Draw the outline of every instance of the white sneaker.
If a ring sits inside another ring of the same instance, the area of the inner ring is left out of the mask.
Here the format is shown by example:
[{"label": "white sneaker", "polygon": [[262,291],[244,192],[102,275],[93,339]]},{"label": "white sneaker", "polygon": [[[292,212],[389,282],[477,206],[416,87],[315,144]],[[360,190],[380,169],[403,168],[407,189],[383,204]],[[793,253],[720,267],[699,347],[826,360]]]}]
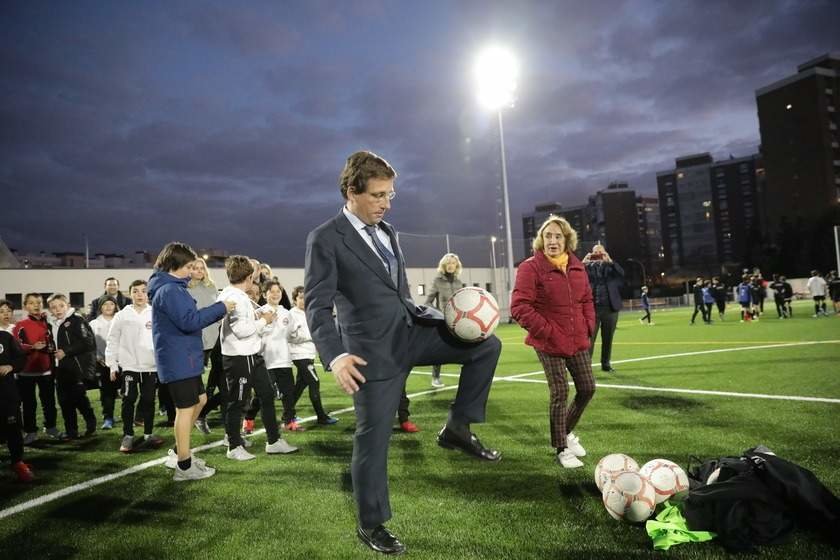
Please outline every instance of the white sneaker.
[{"label": "white sneaker", "polygon": [[567,445],[566,449],[570,451],[577,457],[582,457],[586,456],[586,452],[580,443],[577,436],[570,432],[567,436]]},{"label": "white sneaker", "polygon": [[292,446],[287,442],[281,438],[271,444],[266,443],[265,448],[265,452],[268,454],[285,454],[292,453],[298,451],[298,447]]},{"label": "white sneaker", "polygon": [[582,467],[583,463],[567,448],[557,454],[557,462],[562,466],[569,469]]},{"label": "white sneaker", "polygon": [[[173,449],[169,449],[167,458],[164,464],[166,468],[172,469],[176,469],[178,461],[177,454]],[[192,462],[199,464],[199,466],[203,467],[207,464],[204,460],[199,458],[194,455],[191,455]]]},{"label": "white sneaker", "polygon": [[432,387],[439,388],[445,387],[445,384],[438,378],[433,378],[431,382]]},{"label": "white sneaker", "polygon": [[[249,448],[254,444],[248,439],[243,436],[242,438],[243,444],[242,444],[245,448]],[[227,447],[229,447],[229,439],[227,435],[226,433],[223,439],[223,445]]]},{"label": "white sneaker", "polygon": [[227,452],[226,455],[228,459],[232,459],[240,461],[245,461],[255,459],[255,455],[252,454],[246,451],[244,447],[240,445],[234,449]]},{"label": "white sneaker", "polygon": [[198,480],[208,478],[215,474],[215,469],[204,465],[199,465],[197,461],[194,460],[188,469],[184,470],[176,466],[173,478],[174,481]]}]

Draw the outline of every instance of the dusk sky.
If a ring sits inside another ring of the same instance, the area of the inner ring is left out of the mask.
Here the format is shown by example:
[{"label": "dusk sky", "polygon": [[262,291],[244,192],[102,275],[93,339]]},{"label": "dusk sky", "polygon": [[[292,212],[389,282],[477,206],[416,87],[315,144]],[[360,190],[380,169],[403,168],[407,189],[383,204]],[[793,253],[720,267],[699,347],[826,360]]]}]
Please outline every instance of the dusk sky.
[{"label": "dusk sky", "polygon": [[503,113],[514,238],[522,237],[521,215],[543,201],[575,206],[613,180],[628,181],[640,194],[655,194],[655,172],[673,165],[674,157],[708,150],[717,158],[755,153],[759,142],[754,90],[795,73],[797,65],[826,52],[840,50],[840,1],[742,1],[344,2],[3,1],[0,5],[0,187],[3,202],[0,235],[8,246],[23,251],[83,251],[87,234],[92,252],[154,251],[172,239],[249,255],[281,266],[302,267],[306,233],[338,212],[342,203],[336,180],[348,154],[370,148],[388,159],[399,173],[390,221],[401,231],[421,234],[498,235],[500,169],[496,118],[477,104],[472,69],[477,53],[488,44],[504,44],[516,54],[521,66],[516,106]]}]

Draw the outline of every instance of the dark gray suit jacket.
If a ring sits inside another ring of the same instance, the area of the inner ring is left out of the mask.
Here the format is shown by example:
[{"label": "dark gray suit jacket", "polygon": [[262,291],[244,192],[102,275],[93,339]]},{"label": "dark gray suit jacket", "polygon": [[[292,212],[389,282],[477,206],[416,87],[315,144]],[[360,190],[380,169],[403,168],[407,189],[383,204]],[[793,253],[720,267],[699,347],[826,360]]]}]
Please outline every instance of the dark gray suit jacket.
[{"label": "dark gray suit jacket", "polygon": [[[368,380],[386,379],[395,376],[405,367],[406,349],[402,347],[406,324],[416,322],[443,321],[442,314],[435,309],[416,305],[410,295],[405,269],[404,258],[398,244],[394,229],[383,221],[379,225],[389,236],[399,264],[399,286],[395,286],[380,258],[360,236],[341,211],[337,216],[312,231],[307,238],[305,266],[305,288],[306,314],[313,340],[325,366],[342,353],[346,352],[360,356],[369,363],[361,369]],[[332,314],[334,305],[336,309],[336,319]]]}]

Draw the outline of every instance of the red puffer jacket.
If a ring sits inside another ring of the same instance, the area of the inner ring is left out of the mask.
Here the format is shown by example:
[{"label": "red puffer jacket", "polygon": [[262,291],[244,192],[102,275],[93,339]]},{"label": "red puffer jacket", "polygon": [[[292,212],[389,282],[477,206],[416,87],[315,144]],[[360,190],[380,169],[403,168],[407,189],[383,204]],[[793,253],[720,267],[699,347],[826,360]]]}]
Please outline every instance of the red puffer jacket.
[{"label": "red puffer jacket", "polygon": [[552,355],[570,357],[580,351],[590,349],[589,338],[594,329],[595,318],[592,294],[587,273],[582,263],[574,254],[570,253],[566,272],[559,271],[540,251],[536,251],[534,256],[524,261],[518,268],[511,304],[512,317],[528,332],[525,342],[539,351]]}]

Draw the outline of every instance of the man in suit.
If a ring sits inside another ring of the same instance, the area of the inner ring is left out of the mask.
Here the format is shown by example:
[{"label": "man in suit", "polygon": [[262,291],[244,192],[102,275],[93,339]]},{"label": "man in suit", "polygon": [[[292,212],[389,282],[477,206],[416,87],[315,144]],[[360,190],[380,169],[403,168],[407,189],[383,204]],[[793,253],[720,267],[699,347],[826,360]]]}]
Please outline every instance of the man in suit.
[{"label": "man in suit", "polygon": [[623,306],[619,288],[623,285],[624,272],[621,266],[610,258],[603,245],[598,244],[593,247],[592,252],[586,254],[582,261],[587,270],[595,304],[596,318],[595,328],[591,336],[591,352],[593,353],[599,330],[602,332],[601,363],[602,371],[612,373],[617,372],[611,365],[611,353],[613,337],[617,326],[619,312]]},{"label": "man in suit", "polygon": [[456,398],[437,440],[441,447],[456,449],[486,461],[499,461],[501,453],[483,446],[470,429],[470,424],[484,421],[486,403],[502,344],[495,336],[475,345],[457,341],[447,330],[439,311],[414,304],[410,296],[403,257],[393,227],[382,220],[394,197],[395,170],[380,156],[365,151],[350,155],[338,181],[345,204],[340,213],[311,232],[307,238],[305,283],[307,320],[322,361],[330,367],[340,388],[353,396],[357,420],[351,468],[353,489],[358,511],[358,537],[375,551],[399,555],[406,547],[382,525],[391,518],[387,477],[387,454],[393,419],[409,372],[414,366],[444,363],[463,364]]}]

